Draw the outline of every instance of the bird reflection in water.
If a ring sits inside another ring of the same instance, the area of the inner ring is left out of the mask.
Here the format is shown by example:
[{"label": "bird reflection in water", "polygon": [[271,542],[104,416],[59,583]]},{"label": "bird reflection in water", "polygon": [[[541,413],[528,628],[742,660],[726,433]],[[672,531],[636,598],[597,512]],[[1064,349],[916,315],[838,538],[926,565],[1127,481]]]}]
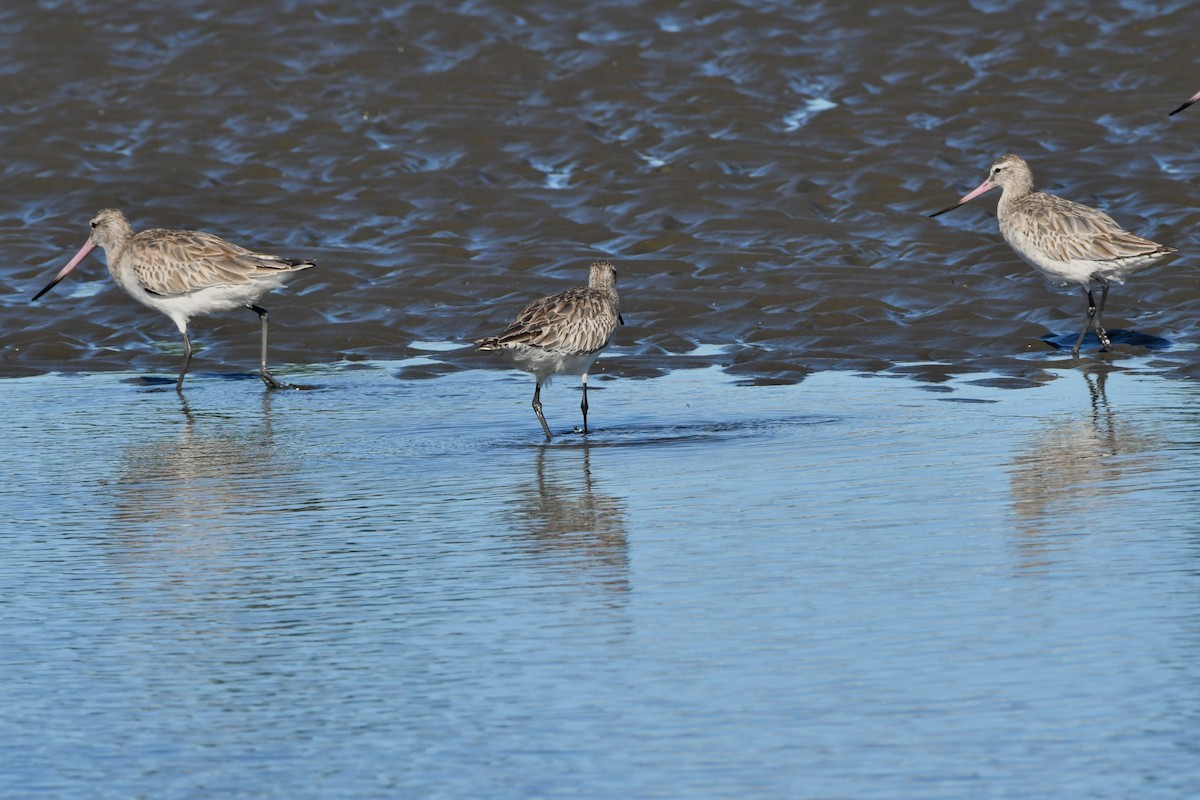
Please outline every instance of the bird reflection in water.
[{"label": "bird reflection in water", "polygon": [[542,562],[559,569],[586,575],[588,583],[601,585],[607,590],[624,593],[628,590],[629,563],[624,499],[596,491],[591,465],[591,446],[586,441],[578,448],[536,448],[536,481],[517,488],[511,514],[514,518],[510,526],[519,531],[528,550]]},{"label": "bird reflection in water", "polygon": [[1087,414],[1049,417],[1031,439],[1027,447],[1014,456],[1009,470],[1013,503],[1022,532],[1028,537],[1022,544],[1025,555],[1023,567],[1027,569],[1045,568],[1048,564],[1048,553],[1056,547],[1051,538],[1088,533],[1087,520],[1095,519],[1098,512],[1138,485],[1153,471],[1153,453],[1159,444],[1109,403],[1105,388],[1109,370],[1101,367],[1081,373],[1089,390],[1090,408]]},{"label": "bird reflection in water", "polygon": [[307,483],[301,462],[290,455],[292,449],[277,445],[272,429],[273,393],[263,393],[261,413],[219,412],[199,409],[180,396],[180,416],[144,427],[155,434],[122,450],[115,480],[104,488],[113,506],[112,524],[103,541],[114,572],[122,575],[136,614],[174,620],[169,630],[179,638],[177,653],[191,653],[189,642],[219,643],[231,661],[260,659],[263,637],[281,625],[276,609],[293,609],[308,576],[298,568],[294,553],[296,515],[317,492]]},{"label": "bird reflection in water", "polygon": [[121,466],[114,488],[115,519],[131,532],[151,524],[157,534],[184,530],[211,533],[224,529],[245,530],[247,515],[264,511],[264,496],[275,494],[269,487],[281,477],[271,432],[271,394],[263,395],[261,416],[229,416],[195,411],[184,397],[180,397],[182,424],[171,426],[167,434],[126,447],[121,455]]}]

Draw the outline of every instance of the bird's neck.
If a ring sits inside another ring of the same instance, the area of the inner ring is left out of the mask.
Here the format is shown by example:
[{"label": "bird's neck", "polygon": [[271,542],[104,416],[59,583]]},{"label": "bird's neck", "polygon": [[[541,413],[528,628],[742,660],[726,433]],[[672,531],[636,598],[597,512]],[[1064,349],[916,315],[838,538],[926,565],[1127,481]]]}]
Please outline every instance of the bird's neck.
[{"label": "bird's neck", "polygon": [[1023,182],[1012,184],[1008,184],[1002,187],[1002,194],[998,204],[998,213],[1003,215],[1013,208],[1019,202],[1033,193],[1032,181],[1021,181]]}]

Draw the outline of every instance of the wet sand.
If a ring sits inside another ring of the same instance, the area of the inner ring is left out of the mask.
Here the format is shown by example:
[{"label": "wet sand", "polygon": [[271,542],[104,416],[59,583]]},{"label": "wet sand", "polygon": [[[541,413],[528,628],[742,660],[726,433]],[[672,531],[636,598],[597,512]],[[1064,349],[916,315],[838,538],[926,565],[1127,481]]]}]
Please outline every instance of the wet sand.
[{"label": "wet sand", "polygon": [[[0,372],[12,376],[54,371],[160,369],[175,330],[112,287],[98,259],[37,305],[27,300],[84,240],[90,215],[104,205],[124,208],[136,227],[198,228],[271,252],[316,259],[320,267],[264,302],[276,324],[275,354],[284,363],[403,358],[418,341],[468,341],[501,325],[527,300],[582,283],[591,258],[617,261],[627,322],[620,339],[633,352],[612,368],[637,377],[662,374],[668,355],[719,346],[711,362],[750,382],[789,382],[822,368],[884,370],[909,362],[934,362],[1043,382],[1082,322],[1083,295],[1049,288],[999,239],[991,198],[934,221],[925,217],[979,182],[995,155],[1012,150],[1028,159],[1042,188],[1107,210],[1129,229],[1180,248],[1183,256],[1114,289],[1107,315],[1123,353],[1155,356],[1161,369],[1194,378],[1197,287],[1189,261],[1200,158],[1196,144],[1200,114],[1165,115],[1196,88],[1187,34],[1200,19],[1196,10],[1103,4],[1085,14],[942,4],[917,8],[859,3],[814,7],[701,3],[601,3],[570,12],[553,4],[488,3],[441,11],[411,4],[387,12],[291,5],[265,12],[226,3],[167,8],[81,4],[0,13],[13,82],[0,117],[7,159],[0,233],[8,258],[0,280]],[[196,328],[202,363],[237,370],[254,359],[253,315],[203,319]]]}]

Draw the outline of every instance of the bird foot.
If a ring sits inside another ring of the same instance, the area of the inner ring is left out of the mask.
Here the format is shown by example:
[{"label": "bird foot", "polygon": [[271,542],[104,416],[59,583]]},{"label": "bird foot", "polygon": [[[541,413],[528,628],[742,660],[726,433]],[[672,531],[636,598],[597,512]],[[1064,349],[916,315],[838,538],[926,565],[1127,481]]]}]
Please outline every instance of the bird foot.
[{"label": "bird foot", "polygon": [[267,389],[272,390],[297,389],[302,388],[297,386],[281,382],[268,372],[262,372],[260,375]]}]

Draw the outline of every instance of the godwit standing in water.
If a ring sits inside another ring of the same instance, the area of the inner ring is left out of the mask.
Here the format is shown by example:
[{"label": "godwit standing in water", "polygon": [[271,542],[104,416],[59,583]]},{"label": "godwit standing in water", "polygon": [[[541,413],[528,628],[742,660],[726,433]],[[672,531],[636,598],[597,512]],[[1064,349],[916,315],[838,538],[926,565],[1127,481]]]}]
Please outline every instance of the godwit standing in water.
[{"label": "godwit standing in water", "polygon": [[1200,92],[1195,94],[1173,111],[1168,114],[1173,115],[1180,112],[1199,101],[1200,101]]},{"label": "godwit standing in water", "polygon": [[105,251],[109,271],[116,283],[137,301],[170,317],[184,337],[184,360],[175,386],[180,391],[193,353],[187,324],[194,315],[245,307],[257,313],[261,320],[261,344],[260,375],[269,389],[287,388],[272,376],[267,366],[268,312],[254,303],[263,293],[280,286],[291,273],[314,266],[313,261],[299,261],[253,252],[204,232],[151,229],[135,233],[121,210],[105,209],[92,218],[90,239],[49,284],[34,296],[35,301],[55,286],[97,246]]},{"label": "godwit standing in water", "polygon": [[[1121,284],[1132,273],[1177,252],[1174,248],[1142,238],[1123,229],[1110,217],[1099,210],[1049,194],[1033,191],[1033,176],[1027,163],[1015,154],[1005,154],[992,164],[988,178],[954,205],[930,215],[934,217],[963,205],[998,185],[1002,190],[997,213],[1001,235],[1019,256],[1057,285],[1080,284],[1087,297],[1088,307],[1084,326],[1072,350],[1072,355],[1077,357],[1083,340],[1094,321],[1102,352],[1110,350],[1111,342],[1103,325],[1103,313],[1111,280]],[[1103,290],[1099,306],[1094,301],[1091,285],[1094,279]]]},{"label": "godwit standing in water", "polygon": [[583,395],[581,406],[583,417],[583,432],[587,434],[587,375],[590,367],[609,343],[618,322],[623,324],[615,285],[616,271],[609,261],[596,261],[591,264],[588,286],[573,289],[534,301],[524,308],[502,334],[475,341],[479,350],[498,350],[517,368],[534,374],[537,382],[531,403],[549,442],[553,436],[543,414],[540,398],[541,388],[556,374],[581,375]]}]

